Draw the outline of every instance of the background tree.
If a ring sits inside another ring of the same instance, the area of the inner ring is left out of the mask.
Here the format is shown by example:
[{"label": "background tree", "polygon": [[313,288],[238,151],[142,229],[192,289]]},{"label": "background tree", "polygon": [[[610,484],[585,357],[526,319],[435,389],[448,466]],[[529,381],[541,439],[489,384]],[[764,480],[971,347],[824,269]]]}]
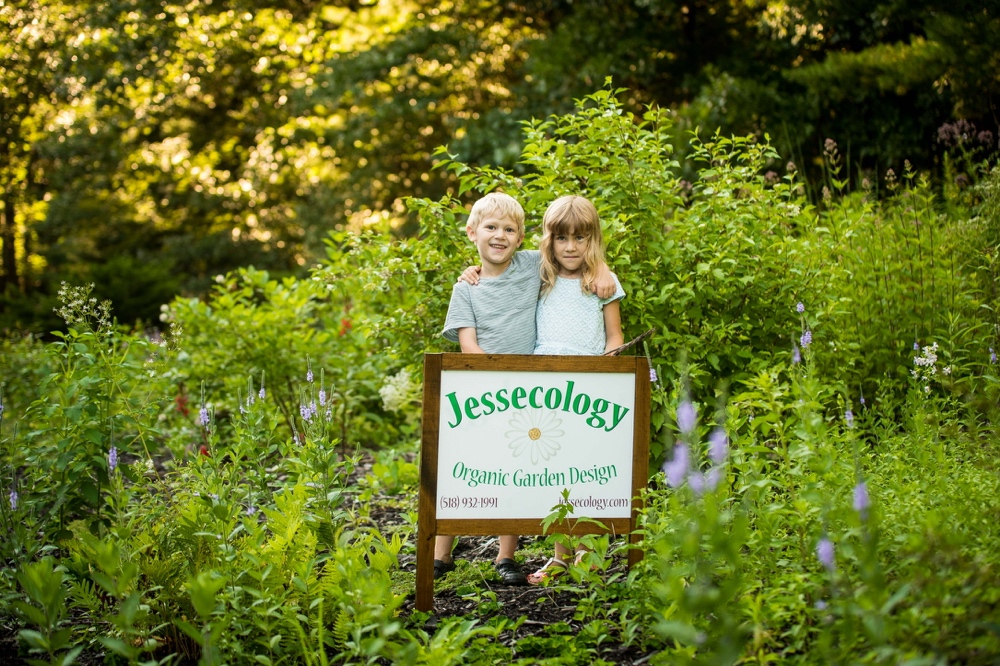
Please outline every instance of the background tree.
[{"label": "background tree", "polygon": [[277,275],[302,274],[321,257],[329,231],[388,222],[402,236],[416,229],[402,202],[408,196],[435,198],[456,188],[455,175],[434,169],[433,150],[442,144],[470,165],[491,164],[519,170],[522,121],[570,112],[576,100],[601,87],[606,76],[630,91],[624,102],[631,111],[652,104],[669,109],[678,129],[677,154],[686,149],[685,131],[768,134],[780,157],[767,167],[780,173],[789,159],[816,181],[826,138],[837,140],[849,174],[876,174],[907,159],[919,170],[941,169],[938,127],[962,118],[982,149],[995,150],[1000,24],[995,7],[978,3],[810,0],[735,2],[731,0],[647,0],[523,2],[396,0],[330,3],[234,0],[179,5],[157,0],[105,0],[73,5],[37,0],[0,6],[13,38],[0,45],[3,125],[0,165],[4,205],[0,219],[3,295],[0,328],[51,330],[51,296],[61,281],[96,283],[96,297],[112,299],[122,320],[150,322],[173,293],[202,294],[216,274],[249,264]]}]

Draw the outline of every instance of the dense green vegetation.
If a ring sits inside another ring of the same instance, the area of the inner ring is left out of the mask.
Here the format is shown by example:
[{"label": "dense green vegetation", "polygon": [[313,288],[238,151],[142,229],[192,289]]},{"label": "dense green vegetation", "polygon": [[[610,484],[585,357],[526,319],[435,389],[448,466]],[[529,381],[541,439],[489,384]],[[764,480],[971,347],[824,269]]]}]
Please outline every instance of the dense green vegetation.
[{"label": "dense green vegetation", "polygon": [[[879,190],[887,168],[902,176],[904,159],[940,182],[953,182],[944,155],[958,141],[982,151],[996,152],[1000,24],[995,7],[982,2],[797,0],[762,2],[649,0],[512,2],[393,0],[319,3],[281,0],[217,0],[185,4],[153,0],[19,0],[0,3],[0,18],[8,28],[0,56],[0,330],[47,332],[62,326],[53,313],[60,283],[94,284],[98,299],[110,299],[121,322],[155,325],[159,306],[177,294],[200,295],[216,275],[250,265],[276,276],[304,276],[322,258],[327,233],[389,221],[403,235],[417,229],[404,197],[437,197],[458,191],[454,173],[433,169],[432,151],[443,144],[468,165],[499,165],[518,171],[524,142],[520,122],[573,111],[573,101],[600,88],[606,76],[630,91],[621,100],[635,114],[650,104],[665,109],[677,128],[671,139],[678,156],[688,153],[687,130],[768,139],[783,158],[767,166],[782,178],[792,160],[809,184],[817,182],[827,138],[841,146],[843,177],[868,178]],[[695,166],[686,160],[684,179],[694,182]]]},{"label": "dense green vegetation", "polygon": [[[417,233],[401,238],[389,218],[330,236],[325,258],[302,280],[248,268],[222,275],[204,298],[179,297],[163,308],[163,338],[120,327],[86,287],[65,286],[59,298],[66,331],[47,344],[23,337],[2,343],[0,614],[26,655],[54,664],[93,654],[116,662],[284,663],[606,663],[612,647],[627,646],[653,663],[990,663],[1000,657],[998,398],[997,253],[1000,246],[1000,175],[967,138],[950,157],[971,182],[939,192],[913,167],[857,182],[849,177],[838,145],[827,143],[820,198],[812,203],[797,171],[772,173],[779,152],[756,136],[685,138],[669,112],[654,108],[635,115],[622,106],[625,93],[602,90],[580,101],[573,112],[527,123],[516,170],[472,165],[439,151],[440,167],[454,178],[456,196],[408,199]],[[522,641],[478,576],[439,584],[479,599],[477,614],[426,625],[421,615],[400,612],[414,580],[397,558],[414,550],[415,494],[421,354],[445,348],[439,333],[453,279],[474,257],[463,233],[465,202],[499,186],[524,202],[532,245],[541,213],[552,198],[572,191],[592,198],[603,216],[611,263],[628,294],[622,308],[626,338],[655,329],[643,349],[659,376],[652,395],[653,474],[642,523],[644,563],[627,573],[609,567],[624,545],[593,537],[595,570],[577,569],[561,584],[574,595],[577,628],[557,623]],[[388,496],[405,521],[383,529],[370,520],[376,498]],[[374,454],[372,473],[351,481],[352,455]]]}]

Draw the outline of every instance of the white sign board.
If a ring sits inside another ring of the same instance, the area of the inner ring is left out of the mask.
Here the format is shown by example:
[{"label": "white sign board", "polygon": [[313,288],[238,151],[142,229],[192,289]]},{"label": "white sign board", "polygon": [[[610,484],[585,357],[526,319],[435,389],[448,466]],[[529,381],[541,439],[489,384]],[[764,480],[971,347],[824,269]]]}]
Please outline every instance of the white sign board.
[{"label": "white sign board", "polygon": [[636,377],[634,373],[573,373],[462,371],[441,371],[437,480],[437,519],[545,518],[562,499],[563,489],[568,489],[575,516],[598,518],[630,518],[632,511],[633,479],[632,475]]}]

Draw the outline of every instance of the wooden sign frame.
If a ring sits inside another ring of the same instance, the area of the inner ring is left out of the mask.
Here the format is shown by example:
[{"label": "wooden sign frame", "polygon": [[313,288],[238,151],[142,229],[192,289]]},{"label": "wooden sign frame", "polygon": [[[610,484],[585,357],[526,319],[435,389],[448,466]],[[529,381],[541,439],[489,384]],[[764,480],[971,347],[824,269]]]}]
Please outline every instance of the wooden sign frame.
[{"label": "wooden sign frame", "polygon": [[[541,521],[536,519],[438,519],[438,454],[441,401],[441,372],[448,371],[600,373],[634,374],[635,380],[630,518],[595,518],[597,523],[568,521],[550,532],[576,535],[609,532],[613,535],[627,534],[633,547],[640,540],[636,532],[638,514],[641,508],[641,492],[648,483],[650,388],[649,366],[644,356],[540,356],[443,353],[425,354],[422,433],[416,562],[417,566],[415,608],[421,611],[433,611],[433,567],[434,543],[436,535],[475,536],[510,534],[539,535],[544,533]],[[628,563],[630,567],[643,558],[641,549],[634,547],[629,550]]]}]

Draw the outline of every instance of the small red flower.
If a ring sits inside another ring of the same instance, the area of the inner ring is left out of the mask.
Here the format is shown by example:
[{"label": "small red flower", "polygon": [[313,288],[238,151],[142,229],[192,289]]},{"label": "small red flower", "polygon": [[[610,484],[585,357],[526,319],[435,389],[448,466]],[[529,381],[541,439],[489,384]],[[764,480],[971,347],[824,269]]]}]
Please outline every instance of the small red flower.
[{"label": "small red flower", "polygon": [[342,318],[341,323],[341,327],[339,333],[340,336],[344,336],[350,331],[352,327],[352,323],[350,319],[346,318]]},{"label": "small red flower", "polygon": [[210,457],[211,457],[211,455],[208,449],[207,445],[203,444],[199,446],[199,454],[203,456]]}]

